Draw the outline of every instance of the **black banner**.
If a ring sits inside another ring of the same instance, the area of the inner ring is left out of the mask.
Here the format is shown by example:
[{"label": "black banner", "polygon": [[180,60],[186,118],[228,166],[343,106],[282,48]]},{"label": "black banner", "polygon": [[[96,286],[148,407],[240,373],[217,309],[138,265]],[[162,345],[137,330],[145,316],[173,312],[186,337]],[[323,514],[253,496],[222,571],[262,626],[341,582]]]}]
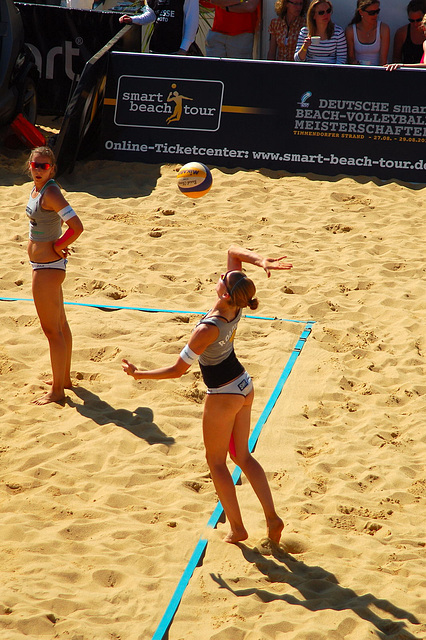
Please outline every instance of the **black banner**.
[{"label": "black banner", "polygon": [[256,168],[262,167],[299,173],[364,175],[420,182],[425,182],[426,156],[426,89],[422,70],[386,71],[382,68],[179,57],[138,54],[111,53],[102,121],[101,156],[109,159],[154,163],[200,161],[218,166]]},{"label": "black banner", "polygon": [[[55,115],[63,115],[72,89],[79,77],[87,61],[103,47],[124,26],[119,23],[120,13],[91,11],[53,6],[15,2],[23,19],[25,34],[25,40],[34,54],[40,73],[40,79],[38,87],[38,110],[40,114]],[[140,51],[140,29],[132,29],[126,37],[118,42],[117,51]]]},{"label": "black banner", "polygon": [[57,172],[58,176],[66,171],[71,172],[77,157],[84,157],[97,149],[99,144],[99,138],[102,116],[110,52],[116,47],[119,40],[126,38],[131,30],[140,29],[133,25],[126,25],[88,61],[67,105],[59,135],[55,139],[54,148],[58,168]]}]

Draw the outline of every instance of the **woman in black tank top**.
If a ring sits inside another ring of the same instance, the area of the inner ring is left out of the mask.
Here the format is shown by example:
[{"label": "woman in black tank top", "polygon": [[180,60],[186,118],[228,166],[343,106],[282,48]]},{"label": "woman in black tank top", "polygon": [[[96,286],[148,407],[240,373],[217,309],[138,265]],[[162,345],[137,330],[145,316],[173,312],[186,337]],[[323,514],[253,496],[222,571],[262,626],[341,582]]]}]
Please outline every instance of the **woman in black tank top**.
[{"label": "woman in black tank top", "polygon": [[[282,262],[282,258],[274,259],[264,257],[233,244],[227,251],[227,272],[219,278],[216,287],[217,298],[206,316],[215,322],[199,322],[174,365],[147,371],[140,370],[127,360],[123,360],[123,371],[136,380],[178,378],[187,372],[193,361],[203,355],[208,371],[204,372],[207,381],[228,380],[225,384],[214,389],[206,397],[203,416],[203,434],[207,460],[216,491],[230,525],[231,530],[224,541],[234,543],[247,539],[248,534],[244,526],[232,478],[226,463],[228,452],[233,460],[244,472],[260,501],[266,518],[268,538],[278,545],[284,524],[276,512],[270,488],[263,468],[251,454],[248,447],[251,411],[254,394],[250,381],[240,378],[248,375],[243,371],[242,377],[233,352],[225,343],[227,334],[219,323],[223,322],[225,327],[236,322],[242,307],[257,308],[254,283],[241,270],[243,262],[263,268],[269,277],[272,270],[291,270],[292,264]],[[234,368],[230,381],[225,370],[231,361]],[[233,330],[228,339],[233,341]],[[218,366],[218,374],[213,371]]]},{"label": "woman in black tank top", "polygon": [[411,0],[407,7],[407,11],[409,23],[400,28],[396,31],[394,39],[393,62],[407,64],[420,63],[423,53],[423,43],[425,39],[425,35],[422,28],[422,22],[425,12],[425,3],[421,0]]}]

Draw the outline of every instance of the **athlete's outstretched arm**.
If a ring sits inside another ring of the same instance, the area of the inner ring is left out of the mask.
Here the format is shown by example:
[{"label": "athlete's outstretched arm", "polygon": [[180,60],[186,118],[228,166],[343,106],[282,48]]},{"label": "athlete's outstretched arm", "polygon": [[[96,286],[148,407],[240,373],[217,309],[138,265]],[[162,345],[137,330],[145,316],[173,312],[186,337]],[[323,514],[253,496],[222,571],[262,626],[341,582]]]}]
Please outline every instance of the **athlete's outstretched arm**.
[{"label": "athlete's outstretched arm", "polygon": [[192,334],[188,343],[184,348],[176,361],[173,365],[152,370],[140,370],[126,359],[122,360],[123,371],[128,375],[132,376],[135,380],[150,379],[164,379],[179,378],[187,372],[191,365],[198,357],[217,337],[219,332],[217,327],[213,325],[204,324],[197,327]]},{"label": "athlete's outstretched arm", "polygon": [[148,379],[160,379],[177,378],[182,376],[189,369],[190,365],[185,362],[179,357],[175,364],[171,366],[146,371],[140,370],[126,359],[122,359],[122,364],[123,370],[127,375],[132,376],[135,380]]},{"label": "athlete's outstretched arm", "polygon": [[228,250],[227,267],[228,271],[235,270],[241,270],[242,263],[248,263],[263,268],[269,278],[271,274],[271,270],[288,270],[292,268],[293,264],[283,262],[284,256],[277,258],[271,258],[265,257],[255,252],[232,243]]}]

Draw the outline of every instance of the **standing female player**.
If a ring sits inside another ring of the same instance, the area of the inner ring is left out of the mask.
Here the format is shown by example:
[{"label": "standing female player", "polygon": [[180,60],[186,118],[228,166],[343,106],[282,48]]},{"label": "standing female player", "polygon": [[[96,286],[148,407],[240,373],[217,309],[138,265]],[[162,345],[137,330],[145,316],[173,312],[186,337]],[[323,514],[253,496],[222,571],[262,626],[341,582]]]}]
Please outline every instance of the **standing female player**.
[{"label": "standing female player", "polygon": [[[62,194],[60,188],[53,178],[56,170],[55,157],[50,147],[39,147],[32,150],[29,160],[28,169],[34,183],[27,206],[26,211],[30,223],[28,253],[33,272],[32,285],[33,298],[43,331],[48,339],[53,378],[50,391],[33,402],[39,405],[63,401],[65,397],[64,389],[72,386],[70,375],[72,344],[72,336],[66,317],[63,303],[62,284],[64,280],[69,245],[76,240],[83,230],[83,226],[79,218]],[[62,225],[64,221],[68,228],[62,236]]]},{"label": "standing female player", "polygon": [[263,469],[250,453],[248,447],[251,411],[254,394],[251,378],[237,359],[233,347],[235,332],[245,306],[253,310],[259,305],[255,296],[255,285],[241,270],[243,262],[263,268],[269,278],[271,270],[291,270],[292,264],[282,262],[283,258],[274,259],[261,256],[252,251],[233,245],[228,249],[227,272],[219,278],[216,287],[216,299],[212,307],[196,326],[189,340],[174,365],[154,370],[142,371],[128,361],[123,359],[123,371],[137,380],[177,378],[186,373],[193,362],[198,358],[207,392],[203,416],[203,434],[207,461],[217,494],[230,524],[231,529],[225,540],[230,543],[246,540],[248,535],[243,523],[234,485],[226,463],[228,449],[232,459],[244,472],[261,503],[266,517],[268,537],[275,543],[279,542],[284,523],[276,513],[270,489]]}]

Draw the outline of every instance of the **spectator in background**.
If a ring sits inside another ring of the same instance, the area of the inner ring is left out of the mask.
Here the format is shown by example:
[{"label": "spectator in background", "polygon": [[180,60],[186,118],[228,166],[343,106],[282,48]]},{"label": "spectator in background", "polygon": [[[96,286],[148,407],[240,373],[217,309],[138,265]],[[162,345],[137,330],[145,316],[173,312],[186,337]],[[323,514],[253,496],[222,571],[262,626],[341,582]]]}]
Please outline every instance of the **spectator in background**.
[{"label": "spectator in background", "polygon": [[425,40],[425,34],[422,28],[422,20],[426,12],[426,4],[424,0],[411,0],[407,6],[408,24],[401,27],[396,31],[394,39],[393,60],[394,63],[419,63],[423,54],[423,44]]},{"label": "spectator in background", "polygon": [[[246,59],[253,59],[254,36],[260,21],[260,0],[210,0],[211,4],[215,6],[215,14],[212,28],[207,35],[206,42],[206,55],[210,57]],[[207,7],[209,3],[202,2]]]},{"label": "spectator in background", "polygon": [[380,9],[380,3],[376,0],[357,0],[357,5],[354,17],[349,25],[346,29],[346,36],[348,48],[348,64],[373,65],[382,65],[386,64],[389,50],[390,38],[390,30],[388,25],[378,20]]},{"label": "spectator in background", "polygon": [[333,8],[330,0],[312,0],[307,13],[307,27],[303,27],[299,33],[294,60],[300,62],[314,62],[332,64],[345,64],[347,57],[347,46],[344,31],[340,26],[334,24],[331,19]]},{"label": "spectator in background", "polygon": [[[385,66],[387,71],[393,71],[398,69],[402,67],[415,68],[426,68],[426,40],[422,44],[423,54],[419,63],[393,63]],[[426,13],[422,20],[421,24],[421,28],[426,38]]]},{"label": "spectator in background", "polygon": [[296,47],[298,35],[302,27],[306,25],[306,16],[307,0],[278,0],[275,4],[275,10],[278,16],[277,18],[273,18],[269,26],[270,40],[269,50],[267,56],[267,60],[294,61],[294,55]]},{"label": "spectator in background", "polygon": [[153,31],[150,39],[149,48],[150,53],[187,55],[190,51],[190,47],[194,44],[199,22],[199,0],[150,0],[149,6],[145,3],[142,13],[132,16],[126,15],[120,16],[119,22],[125,24],[135,24],[142,25],[154,23]]}]

